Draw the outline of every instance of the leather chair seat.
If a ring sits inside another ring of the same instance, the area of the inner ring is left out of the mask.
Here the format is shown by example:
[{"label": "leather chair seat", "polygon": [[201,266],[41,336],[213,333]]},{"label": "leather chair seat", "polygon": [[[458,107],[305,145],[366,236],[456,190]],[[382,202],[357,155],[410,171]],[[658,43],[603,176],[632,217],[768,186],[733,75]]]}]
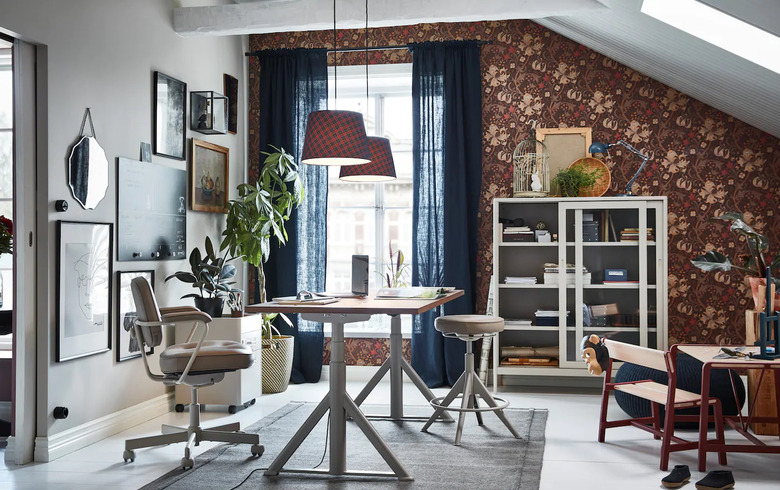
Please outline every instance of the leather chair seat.
[{"label": "leather chair seat", "polygon": [[435,328],[438,332],[462,335],[476,335],[496,333],[504,330],[504,320],[500,317],[484,315],[447,315],[436,318],[435,323]]},{"label": "leather chair seat", "polygon": [[[190,375],[199,372],[226,372],[250,367],[254,361],[254,357],[250,347],[235,341],[211,340],[205,340],[190,370]],[[174,344],[165,349],[160,355],[160,366],[162,373],[171,374],[183,372],[192,355],[197,343],[191,342],[180,344]]]}]

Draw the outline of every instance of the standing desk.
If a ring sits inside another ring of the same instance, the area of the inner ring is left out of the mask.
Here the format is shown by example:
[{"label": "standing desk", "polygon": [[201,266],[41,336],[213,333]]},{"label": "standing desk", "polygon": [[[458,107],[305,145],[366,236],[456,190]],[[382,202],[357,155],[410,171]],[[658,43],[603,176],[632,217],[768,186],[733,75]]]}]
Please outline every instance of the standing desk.
[{"label": "standing desk", "polygon": [[[246,311],[252,313],[278,313],[301,314],[302,318],[309,321],[328,323],[332,325],[331,356],[329,368],[329,392],[322,400],[265,472],[265,476],[275,476],[281,472],[302,473],[327,473],[333,475],[394,476],[403,481],[410,481],[414,478],[409,474],[346,391],[346,367],[344,355],[344,324],[366,321],[374,314],[386,314],[391,316],[391,351],[389,357],[358,398],[361,403],[389,369],[391,376],[391,418],[398,420],[403,419],[403,399],[402,372],[406,372],[417,387],[429,401],[435,397],[419,376],[403,358],[401,350],[400,314],[420,314],[460,297],[465,293],[461,290],[455,290],[442,297],[434,299],[406,299],[344,298],[326,305],[265,303],[246,306]],[[283,467],[329,409],[330,421],[329,441],[330,457],[328,469],[288,469]],[[390,467],[393,472],[348,471],[346,467],[346,417],[352,418],[356,424]]]},{"label": "standing desk", "polygon": [[[742,452],[765,453],[780,453],[780,446],[770,446],[756,437],[748,431],[749,424],[754,422],[775,423],[780,423],[780,360],[765,360],[746,357],[730,358],[715,358],[720,352],[720,346],[714,345],[693,345],[681,344],[673,347],[703,362],[701,391],[702,407],[707,407],[710,399],[709,392],[711,370],[716,369],[761,369],[764,374],[770,370],[775,370],[775,386],[777,397],[776,403],[778,412],[776,417],[754,417],[753,412],[755,407],[751,406],[747,418],[740,415],[723,417],[726,423],[753,444],[728,444],[714,440],[708,440],[708,410],[700,410],[698,455],[699,463],[699,471],[705,471],[707,452]],[[746,347],[745,352],[759,352],[759,347]],[[762,373],[756,391],[760,388],[761,382],[764,377]],[[732,379],[732,389],[735,390]],[[727,346],[733,348],[739,346]]]}]

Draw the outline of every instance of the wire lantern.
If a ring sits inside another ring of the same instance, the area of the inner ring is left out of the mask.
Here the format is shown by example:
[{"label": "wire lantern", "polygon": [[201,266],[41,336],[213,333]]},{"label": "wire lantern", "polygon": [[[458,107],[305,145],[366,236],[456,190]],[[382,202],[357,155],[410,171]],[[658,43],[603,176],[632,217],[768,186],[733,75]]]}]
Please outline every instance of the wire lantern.
[{"label": "wire lantern", "polygon": [[512,159],[513,163],[513,197],[544,197],[550,194],[550,182],[549,153],[545,145],[540,141],[536,139],[536,121],[531,120],[532,125],[529,138],[518,144],[513,153]]}]

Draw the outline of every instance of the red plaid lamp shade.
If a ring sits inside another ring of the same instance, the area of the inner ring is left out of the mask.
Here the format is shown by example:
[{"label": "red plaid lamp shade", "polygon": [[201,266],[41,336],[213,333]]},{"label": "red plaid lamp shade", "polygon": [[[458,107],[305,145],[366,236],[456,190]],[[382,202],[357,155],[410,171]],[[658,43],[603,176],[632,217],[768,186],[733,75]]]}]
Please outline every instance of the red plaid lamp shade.
[{"label": "red plaid lamp shade", "polygon": [[355,182],[376,182],[394,180],[396,179],[396,175],[392,153],[389,139],[380,137],[368,137],[371,161],[365,165],[341,166],[339,180]]},{"label": "red plaid lamp shade", "polygon": [[369,163],[370,155],[362,113],[350,111],[324,110],[309,113],[301,161],[304,163],[316,165],[359,165]]}]

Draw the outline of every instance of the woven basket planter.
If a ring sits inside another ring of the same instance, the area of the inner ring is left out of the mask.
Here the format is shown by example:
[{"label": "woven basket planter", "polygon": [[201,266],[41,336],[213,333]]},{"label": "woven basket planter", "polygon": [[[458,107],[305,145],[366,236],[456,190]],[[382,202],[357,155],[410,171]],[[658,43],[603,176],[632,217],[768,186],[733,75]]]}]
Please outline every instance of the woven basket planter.
[{"label": "woven basket planter", "polygon": [[289,383],[292,367],[294,347],[294,339],[292,336],[278,335],[274,335],[272,339],[262,339],[262,393],[278,393],[286,390]]}]

